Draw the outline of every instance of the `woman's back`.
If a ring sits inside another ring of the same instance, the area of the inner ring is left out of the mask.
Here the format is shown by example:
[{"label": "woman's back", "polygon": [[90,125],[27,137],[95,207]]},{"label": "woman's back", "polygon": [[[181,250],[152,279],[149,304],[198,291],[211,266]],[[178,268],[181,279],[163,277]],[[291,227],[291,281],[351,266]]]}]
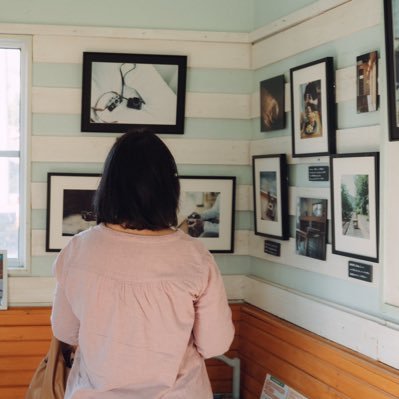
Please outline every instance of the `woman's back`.
[{"label": "woman's back", "polygon": [[231,317],[221,277],[212,257],[199,241],[177,231],[164,235],[139,235],[116,231],[101,224],[74,237],[57,259],[55,269],[58,284],[52,319],[54,333],[60,340],[72,344],[80,344],[69,380],[65,398],[94,399],[128,398],[133,399],[180,398],[209,399],[212,395],[203,359],[224,353],[230,346],[234,333]]}]

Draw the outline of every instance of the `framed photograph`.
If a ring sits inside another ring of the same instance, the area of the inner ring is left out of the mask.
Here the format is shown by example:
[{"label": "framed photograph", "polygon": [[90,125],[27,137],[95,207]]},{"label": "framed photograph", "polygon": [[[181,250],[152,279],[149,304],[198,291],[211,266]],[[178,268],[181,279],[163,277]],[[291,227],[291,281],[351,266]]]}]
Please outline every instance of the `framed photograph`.
[{"label": "framed photograph", "polygon": [[256,235],[272,237],[283,240],[289,240],[288,199],[288,181],[286,157],[284,153],[277,155],[267,155],[253,156],[252,164],[253,174],[254,221],[255,231]]},{"label": "framed photograph", "polygon": [[83,71],[81,129],[85,132],[125,132],[130,129],[147,127],[153,129],[156,133],[183,134],[184,128],[187,56],[113,53],[83,52]]},{"label": "framed photograph", "polygon": [[212,253],[230,253],[234,252],[234,227],[235,195],[236,177],[204,176],[180,176],[181,192],[178,219],[178,227],[193,237],[198,237]]},{"label": "framed photograph", "polygon": [[311,198],[304,198],[298,197],[297,200],[296,225],[296,253],[308,257],[322,260],[326,260],[327,228],[327,199]]},{"label": "framed photograph", "polygon": [[335,126],[335,106],[333,57],[328,57],[290,69],[291,87],[292,142],[293,157],[318,156],[328,155],[335,153],[336,149]]},{"label": "framed photograph", "polygon": [[384,0],[385,36],[386,69],[387,81],[387,96],[389,128],[389,139],[392,141],[399,140],[399,58],[399,22],[397,16],[399,12],[399,0]]},{"label": "framed photograph", "polygon": [[332,219],[333,223],[332,230],[332,253],[357,258],[373,262],[378,262],[379,250],[379,181],[378,177],[379,169],[379,153],[356,153],[354,154],[345,154],[333,155],[330,160],[331,167]]},{"label": "framed photograph", "polygon": [[369,53],[358,56],[356,61],[357,83],[357,113],[373,112],[377,110],[378,106],[378,55],[377,50]]},{"label": "framed photograph", "polygon": [[8,306],[8,282],[7,261],[7,251],[5,250],[0,250],[0,310],[6,310]]},{"label": "framed photograph", "polygon": [[284,75],[280,75],[260,82],[260,128],[261,132],[266,132],[285,128],[285,79]]},{"label": "framed photograph", "polygon": [[101,178],[101,174],[79,174],[57,173],[48,173],[47,190],[47,218],[46,241],[46,252],[58,252],[66,245],[72,236],[92,226],[96,225],[96,216],[93,211],[93,197]]}]

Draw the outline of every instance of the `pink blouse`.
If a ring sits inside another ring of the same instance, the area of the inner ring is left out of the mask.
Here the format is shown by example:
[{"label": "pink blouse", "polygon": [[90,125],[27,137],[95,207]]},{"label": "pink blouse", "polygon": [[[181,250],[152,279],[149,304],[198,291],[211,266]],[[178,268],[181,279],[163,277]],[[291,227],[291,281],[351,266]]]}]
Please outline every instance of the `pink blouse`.
[{"label": "pink blouse", "polygon": [[65,399],[212,399],[212,392],[203,359],[222,354],[228,350],[234,335],[234,329],[221,275],[211,255],[199,240],[192,238],[180,231],[161,236],[141,236],[115,231],[101,224],[73,237],[56,259],[54,268],[57,284],[51,319],[54,335],[62,341],[79,346],[67,385]]}]

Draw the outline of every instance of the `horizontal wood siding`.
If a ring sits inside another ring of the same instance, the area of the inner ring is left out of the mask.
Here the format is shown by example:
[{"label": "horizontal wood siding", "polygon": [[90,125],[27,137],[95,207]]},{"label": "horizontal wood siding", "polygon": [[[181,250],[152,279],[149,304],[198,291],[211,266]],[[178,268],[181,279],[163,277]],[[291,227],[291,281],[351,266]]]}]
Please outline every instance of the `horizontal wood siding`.
[{"label": "horizontal wood siding", "polygon": [[[393,399],[399,397],[399,371],[334,343],[265,312],[251,305],[237,303],[231,305],[236,332],[235,338],[227,356],[241,358],[241,399],[258,399],[267,373],[274,375],[310,399]],[[50,308],[13,308],[0,313],[0,399],[23,399],[28,385],[35,369],[48,349],[51,335],[50,322]],[[219,393],[232,391],[232,369],[218,359],[208,359],[206,363],[213,390]]]},{"label": "horizontal wood siding", "polygon": [[[0,312],[0,399],[23,399],[27,388],[34,372],[41,360],[45,355],[49,347],[51,337],[50,316],[51,308],[15,308]],[[224,363],[216,359],[209,359],[206,363],[211,382],[214,392],[232,392],[232,369]],[[230,357],[238,356],[239,347],[240,311],[241,304],[232,304],[231,308],[236,329],[236,336],[230,350],[226,355]]]},{"label": "horizontal wood siding", "polygon": [[239,357],[242,363],[242,373],[241,378],[243,399],[259,398],[263,383],[267,373],[275,376],[310,399],[391,399],[399,397],[399,374],[397,370],[352,351],[280,319],[250,305],[244,304],[241,309]]}]

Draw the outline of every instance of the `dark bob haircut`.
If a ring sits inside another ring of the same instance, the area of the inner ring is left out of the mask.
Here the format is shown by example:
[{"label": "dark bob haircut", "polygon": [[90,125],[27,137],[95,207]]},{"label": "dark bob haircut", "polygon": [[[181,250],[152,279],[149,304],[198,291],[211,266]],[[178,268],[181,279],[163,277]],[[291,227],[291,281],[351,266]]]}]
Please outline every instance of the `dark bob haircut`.
[{"label": "dark bob haircut", "polygon": [[102,177],[94,198],[94,206],[98,223],[108,223],[121,225],[125,228],[144,230],[142,229],[157,230],[177,226],[177,211],[180,193],[180,187],[175,160],[166,145],[152,132],[148,130],[129,131],[117,139],[106,158]]}]

